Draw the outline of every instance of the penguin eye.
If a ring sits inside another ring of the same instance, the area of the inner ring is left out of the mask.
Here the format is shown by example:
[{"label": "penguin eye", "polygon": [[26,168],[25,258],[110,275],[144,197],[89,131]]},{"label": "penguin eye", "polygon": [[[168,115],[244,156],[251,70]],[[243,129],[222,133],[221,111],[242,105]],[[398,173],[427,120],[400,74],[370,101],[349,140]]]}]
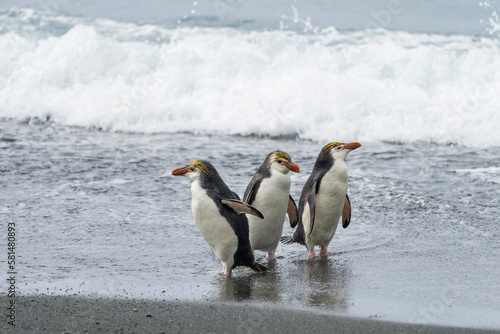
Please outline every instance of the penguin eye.
[{"label": "penguin eye", "polygon": [[276,161],[280,164],[283,164],[284,163],[283,160],[279,159]]},{"label": "penguin eye", "polygon": [[193,172],[195,169],[196,168],[192,166],[188,168],[190,172]]}]

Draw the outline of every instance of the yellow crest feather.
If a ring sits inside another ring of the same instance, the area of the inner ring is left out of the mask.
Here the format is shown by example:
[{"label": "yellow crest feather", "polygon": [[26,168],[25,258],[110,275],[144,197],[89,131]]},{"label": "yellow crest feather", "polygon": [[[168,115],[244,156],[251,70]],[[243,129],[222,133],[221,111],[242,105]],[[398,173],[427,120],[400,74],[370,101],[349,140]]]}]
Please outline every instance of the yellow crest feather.
[{"label": "yellow crest feather", "polygon": [[269,168],[276,160],[280,159],[284,160],[287,162],[291,162],[292,159],[291,158],[289,154],[285,152],[275,151],[271,151],[271,153],[275,155],[274,159],[272,160],[268,166]]},{"label": "yellow crest feather", "polygon": [[327,152],[334,148],[335,147],[342,146],[340,145],[345,145],[344,143],[338,142],[334,142],[329,144],[328,144],[324,146],[322,150],[326,152]]},{"label": "yellow crest feather", "polygon": [[204,163],[198,160],[192,162],[187,166],[194,166],[198,168],[204,172],[205,174],[209,174],[209,170],[208,169]]}]

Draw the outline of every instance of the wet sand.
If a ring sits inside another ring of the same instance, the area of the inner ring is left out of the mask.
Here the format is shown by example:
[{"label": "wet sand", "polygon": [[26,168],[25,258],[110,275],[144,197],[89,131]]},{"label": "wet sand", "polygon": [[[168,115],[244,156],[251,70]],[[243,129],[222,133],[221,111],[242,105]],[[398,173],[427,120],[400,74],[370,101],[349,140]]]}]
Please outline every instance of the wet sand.
[{"label": "wet sand", "polygon": [[[9,121],[1,132],[5,139],[3,151],[9,158],[0,162],[3,177],[0,216],[5,222],[16,222],[19,243],[18,290],[20,296],[89,296],[118,299],[177,300],[189,303],[227,303],[265,305],[275,313],[284,308],[294,308],[296,316],[327,313],[364,319],[449,326],[500,329],[500,287],[498,283],[500,250],[498,224],[500,194],[493,169],[486,174],[459,172],[496,165],[500,150],[494,149],[475,154],[470,149],[419,143],[403,145],[363,143],[363,153],[349,157],[350,193],[353,209],[353,219],[348,229],[340,228],[332,241],[329,257],[308,260],[306,248],[301,245],[279,245],[278,260],[269,262],[264,252],[256,252],[256,259],[271,270],[263,276],[245,268],[237,268],[229,280],[220,274],[221,265],[200,233],[192,218],[189,182],[170,176],[171,169],[198,157],[208,157],[213,160],[236,192],[241,194],[260,163],[259,155],[268,147],[294,152],[294,158],[305,171],[294,176],[292,195],[296,201],[313,165],[318,143],[243,137],[227,137],[159,134],[153,136],[98,132],[66,127],[29,127]],[[95,328],[82,320],[96,318],[100,313],[90,316],[92,305],[78,308],[73,299],[59,299],[46,308],[19,304],[19,324],[40,325],[22,312],[42,312],[38,318],[55,325],[61,315],[50,317],[46,313],[60,311],[75,315],[71,321],[65,318],[59,324],[74,323],[77,328]],[[174,311],[152,312],[165,309],[148,302],[152,318],[141,318],[141,312],[128,317],[142,326],[150,321],[160,328],[168,328],[170,318],[182,325],[184,317],[174,318]],[[121,301],[109,302],[107,317],[99,321],[109,331],[119,324],[133,325],[119,319]],[[257,326],[268,317],[266,311],[245,327]],[[217,326],[208,311],[200,313],[210,319],[203,326]],[[293,230],[286,221],[283,235],[291,235]],[[271,319],[263,326],[270,327],[276,322]],[[123,303],[123,313],[132,308]],[[221,329],[235,326],[222,323]]]},{"label": "wet sand", "polygon": [[[110,332],[189,333],[348,333],[500,333],[498,330],[475,329],[399,323],[340,316],[325,312],[291,309],[269,305],[260,305],[240,303],[219,303],[172,301],[159,301],[132,299],[120,299],[72,296],[22,296],[16,300],[16,326],[15,331],[3,318],[2,331],[83,333]],[[8,300],[2,295],[2,305],[7,305]]]}]

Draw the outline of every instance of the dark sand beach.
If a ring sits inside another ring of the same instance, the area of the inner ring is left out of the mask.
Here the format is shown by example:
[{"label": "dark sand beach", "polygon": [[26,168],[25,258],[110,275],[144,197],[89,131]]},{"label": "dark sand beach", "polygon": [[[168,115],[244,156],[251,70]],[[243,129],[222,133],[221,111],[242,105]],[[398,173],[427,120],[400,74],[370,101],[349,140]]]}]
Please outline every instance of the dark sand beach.
[{"label": "dark sand beach", "polygon": [[[158,301],[134,299],[88,298],[73,296],[24,296],[17,299],[16,307],[17,311],[15,331],[5,320],[2,325],[2,331],[14,332],[81,333],[111,332],[174,333],[318,333],[494,333],[500,333],[498,330],[477,329],[400,323],[333,315],[325,312],[291,309],[262,304],[190,302],[180,301]],[[2,305],[6,305],[8,301],[2,296]]]}]

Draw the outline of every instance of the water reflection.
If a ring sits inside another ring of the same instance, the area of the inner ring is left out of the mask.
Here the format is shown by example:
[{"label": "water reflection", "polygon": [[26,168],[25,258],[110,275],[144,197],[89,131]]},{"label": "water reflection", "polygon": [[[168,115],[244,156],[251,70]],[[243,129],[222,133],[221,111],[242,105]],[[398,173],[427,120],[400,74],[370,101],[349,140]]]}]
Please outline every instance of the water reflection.
[{"label": "water reflection", "polygon": [[349,303],[350,284],[352,273],[349,265],[347,261],[335,260],[328,258],[321,258],[323,259],[298,261],[294,263],[296,274],[296,287],[293,292],[293,299],[306,306],[313,306],[342,311],[347,311]]},{"label": "water reflection", "polygon": [[273,263],[266,264],[270,272],[262,274],[257,274],[250,271],[246,270],[231,277],[223,278],[220,282],[220,288],[216,297],[216,300],[221,301],[244,301],[246,300],[270,302],[278,302],[282,300],[281,286],[282,282],[279,264]]},{"label": "water reflection", "polygon": [[347,311],[349,306],[350,286],[352,272],[348,261],[329,258],[321,259],[288,261],[267,264],[271,272],[264,274],[255,274],[249,271],[240,272],[232,277],[219,279],[219,289],[215,293],[214,299],[218,301],[248,301],[282,303],[289,305],[315,307],[338,311]]}]

